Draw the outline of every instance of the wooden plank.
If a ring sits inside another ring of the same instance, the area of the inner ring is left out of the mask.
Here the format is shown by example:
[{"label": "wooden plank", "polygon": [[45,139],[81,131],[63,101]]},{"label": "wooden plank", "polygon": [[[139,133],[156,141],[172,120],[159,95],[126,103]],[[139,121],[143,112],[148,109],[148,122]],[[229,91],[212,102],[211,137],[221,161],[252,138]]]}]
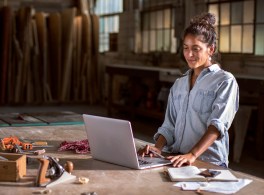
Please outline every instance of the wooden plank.
[{"label": "wooden plank", "polygon": [[62,34],[62,89],[60,97],[60,101],[64,102],[68,99],[70,90],[69,88],[71,79],[72,63],[72,42],[74,23],[74,18],[76,14],[76,8],[71,8],[73,9],[67,9],[63,10],[61,14],[62,28],[62,32],[66,32]]},{"label": "wooden plank", "polygon": [[70,125],[83,124],[83,119],[81,114],[79,114],[72,112],[64,111],[66,112],[55,112],[37,113],[27,113],[33,117],[45,122],[50,125]]},{"label": "wooden plank", "polygon": [[33,45],[32,52],[32,81],[34,84],[34,99],[35,103],[39,103],[43,101],[43,92],[41,82],[42,84],[42,78],[40,74],[41,73],[42,67],[40,66],[39,53],[39,44],[37,32],[37,26],[35,18],[34,20],[33,18],[31,22],[32,30]]},{"label": "wooden plank", "polygon": [[92,26],[92,53],[91,64],[91,68],[90,72],[87,73],[90,74],[92,81],[90,87],[91,85],[92,91],[92,100],[91,102],[92,104],[98,101],[99,99],[99,89],[98,71],[98,67],[99,49],[99,17],[96,15],[92,14],[91,16]]},{"label": "wooden plank", "polygon": [[62,34],[61,21],[61,15],[58,13],[50,13],[48,17],[48,35],[49,55],[49,59],[50,69],[49,73],[51,77],[50,80],[50,84],[51,82],[50,88],[52,95],[52,96],[55,100],[59,100],[60,89],[62,84],[61,83],[62,79],[61,70],[61,38]]},{"label": "wooden plank", "polygon": [[19,9],[17,15],[17,32],[17,38],[22,54],[22,58],[18,65],[19,65],[18,70],[18,72],[16,82],[15,101],[16,103],[25,101],[25,96],[27,80],[28,66],[30,58],[30,50],[28,42],[29,42],[29,35],[31,19],[31,14],[32,8],[28,7],[24,7],[24,8]]},{"label": "wooden plank", "polygon": [[75,101],[79,101],[80,98],[79,93],[80,95],[81,80],[81,76],[82,74],[81,69],[81,65],[82,41],[82,17],[80,16],[76,17],[75,16],[74,24],[75,28],[74,39],[74,47],[73,68],[73,72],[72,91],[73,97],[72,97]]},{"label": "wooden plank", "polygon": [[0,98],[0,103],[4,104],[5,102],[6,104],[7,86],[8,72],[10,53],[11,36],[12,18],[12,11],[10,7],[6,6],[5,6],[1,8],[0,15],[0,29],[1,27],[0,36],[0,73],[1,71],[0,80],[1,91]]},{"label": "wooden plank", "polygon": [[81,69],[82,73],[81,79],[82,77],[82,91],[81,98],[84,102],[88,97],[88,102],[91,102],[92,100],[91,96],[92,92],[91,88],[90,86],[92,82],[91,78],[88,73],[90,72],[91,62],[91,54],[92,56],[91,49],[92,39],[91,34],[92,36],[91,31],[92,27],[91,26],[91,20],[90,15],[86,14],[82,14],[82,27],[83,25],[82,34],[82,44],[82,65]]},{"label": "wooden plank", "polygon": [[36,23],[37,27],[37,31],[39,44],[39,48],[40,54],[39,53],[40,59],[40,67],[42,67],[42,68],[39,73],[39,74],[42,79],[41,85],[43,90],[43,94],[44,100],[45,102],[52,101],[52,97],[50,97],[49,91],[49,87],[50,85],[48,71],[49,73],[47,58],[47,27],[46,14],[42,12],[37,12],[35,15]]},{"label": "wooden plank", "polygon": [[5,114],[0,114],[0,120],[1,120],[5,122],[11,126],[40,126],[47,125],[47,123],[40,120],[27,114],[23,113],[9,113]]}]

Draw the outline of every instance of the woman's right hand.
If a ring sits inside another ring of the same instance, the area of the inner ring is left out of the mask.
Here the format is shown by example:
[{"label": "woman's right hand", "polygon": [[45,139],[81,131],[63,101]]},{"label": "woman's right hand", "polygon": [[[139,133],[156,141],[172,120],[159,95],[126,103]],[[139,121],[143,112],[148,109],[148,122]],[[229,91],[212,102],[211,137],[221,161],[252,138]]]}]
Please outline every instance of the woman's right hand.
[{"label": "woman's right hand", "polygon": [[153,151],[159,154],[161,154],[161,150],[157,148],[154,146],[146,145],[145,147],[138,150],[138,154],[143,157],[146,155],[150,156],[151,157],[160,157],[152,152],[150,151]]}]

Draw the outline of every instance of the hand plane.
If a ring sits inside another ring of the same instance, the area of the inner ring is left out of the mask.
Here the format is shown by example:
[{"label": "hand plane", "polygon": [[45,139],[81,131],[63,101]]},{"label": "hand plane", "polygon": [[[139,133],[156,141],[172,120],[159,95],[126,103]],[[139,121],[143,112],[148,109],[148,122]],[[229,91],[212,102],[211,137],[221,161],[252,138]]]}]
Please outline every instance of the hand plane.
[{"label": "hand plane", "polygon": [[43,156],[43,158],[38,159],[40,163],[38,174],[36,180],[36,185],[40,187],[51,187],[58,184],[66,182],[68,182],[76,180],[76,176],[72,175],[66,171],[65,170],[58,162],[54,157],[47,156]]}]

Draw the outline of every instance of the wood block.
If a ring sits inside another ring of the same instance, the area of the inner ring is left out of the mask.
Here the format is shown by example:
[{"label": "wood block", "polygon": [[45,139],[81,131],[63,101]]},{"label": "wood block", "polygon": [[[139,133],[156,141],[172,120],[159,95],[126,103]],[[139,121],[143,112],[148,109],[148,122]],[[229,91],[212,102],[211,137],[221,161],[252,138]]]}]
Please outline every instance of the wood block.
[{"label": "wood block", "polygon": [[0,181],[9,181],[14,182],[19,181],[22,177],[26,175],[26,155],[14,154],[12,154],[0,153],[0,156],[5,158],[9,160],[5,161],[6,160],[0,160]]}]

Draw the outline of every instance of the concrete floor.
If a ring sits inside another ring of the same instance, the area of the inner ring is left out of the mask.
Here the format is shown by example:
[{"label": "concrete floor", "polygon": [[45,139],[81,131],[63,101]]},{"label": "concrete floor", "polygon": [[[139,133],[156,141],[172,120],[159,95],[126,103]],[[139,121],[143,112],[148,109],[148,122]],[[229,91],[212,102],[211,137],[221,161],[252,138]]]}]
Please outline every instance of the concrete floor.
[{"label": "concrete floor", "polygon": [[[70,111],[75,112],[81,114],[90,114],[102,116],[107,116],[106,107],[101,105],[72,105],[66,104],[68,105],[62,105],[54,106],[50,105],[46,106],[11,106],[13,107],[5,106],[1,106],[0,113],[7,113],[40,112],[63,111]],[[259,177],[264,178],[264,161],[257,160],[255,157],[254,148],[253,149],[254,144],[254,140],[248,138],[245,143],[240,162],[239,163],[235,163],[231,161],[232,157],[231,153],[229,168],[246,173]],[[132,119],[126,114],[116,113],[114,117],[119,118],[131,120],[134,134],[134,137],[150,142],[153,142],[152,136],[153,136],[159,126],[161,125],[162,121],[154,120],[153,119],[136,117]]]}]

